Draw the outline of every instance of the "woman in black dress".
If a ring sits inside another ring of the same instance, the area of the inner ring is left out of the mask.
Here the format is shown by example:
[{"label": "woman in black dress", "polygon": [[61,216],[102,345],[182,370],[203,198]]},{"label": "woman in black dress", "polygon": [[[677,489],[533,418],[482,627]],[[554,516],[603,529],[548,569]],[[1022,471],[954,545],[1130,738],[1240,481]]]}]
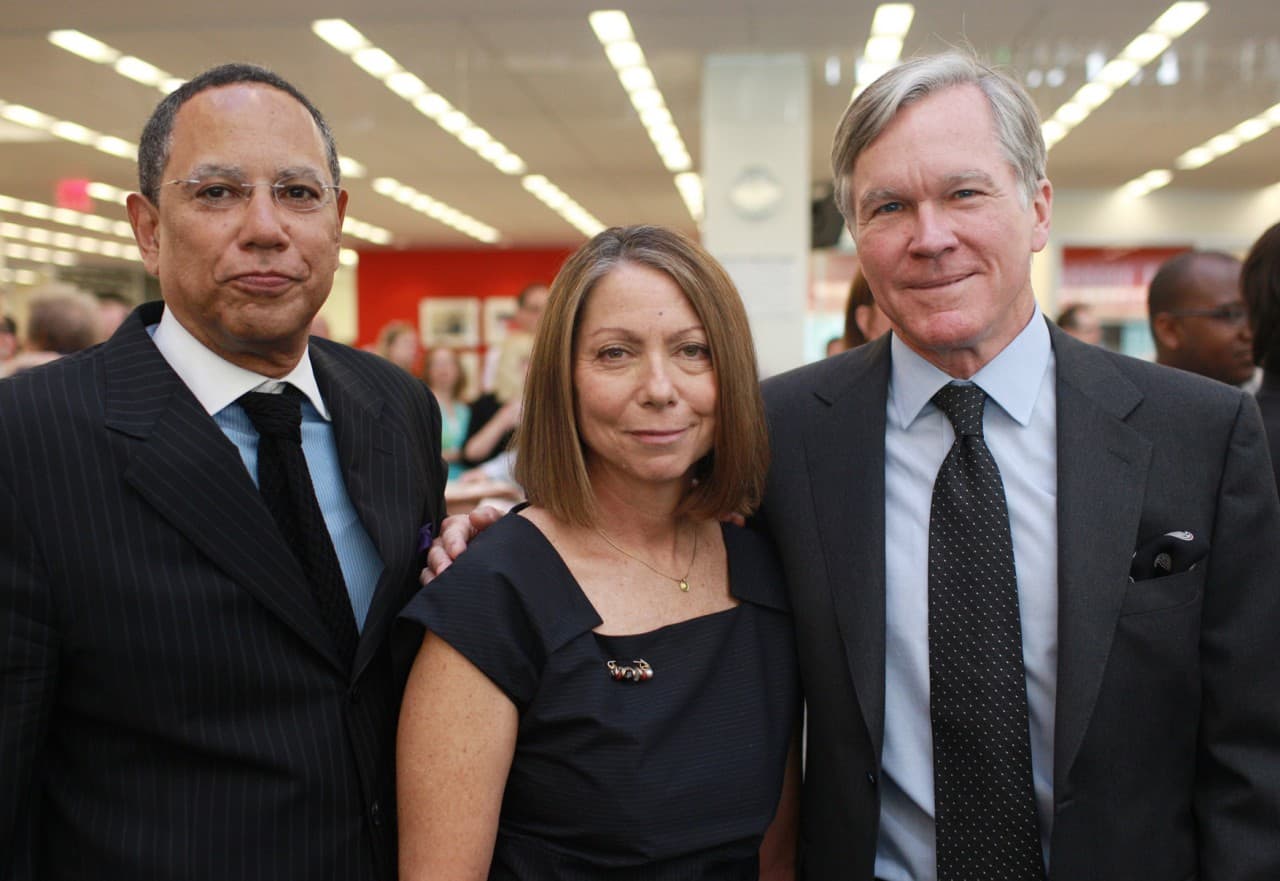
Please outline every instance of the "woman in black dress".
[{"label": "woman in black dress", "polygon": [[649,226],[602,232],[571,257],[555,281],[531,359],[516,469],[531,501],[490,528],[404,611],[427,630],[404,696],[398,748],[401,879],[438,879],[785,879],[794,877],[799,693],[792,628],[780,570],[768,541],[750,529],[721,523],[718,514],[750,511],[759,500],[769,457],[751,337],[744,309],[726,273],[704,250],[678,234]]}]

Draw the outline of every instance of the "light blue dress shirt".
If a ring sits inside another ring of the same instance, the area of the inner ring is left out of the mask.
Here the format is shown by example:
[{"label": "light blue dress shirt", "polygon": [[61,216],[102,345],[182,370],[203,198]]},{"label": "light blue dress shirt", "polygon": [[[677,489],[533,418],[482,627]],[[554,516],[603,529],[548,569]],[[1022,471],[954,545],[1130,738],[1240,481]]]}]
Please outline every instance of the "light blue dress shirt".
[{"label": "light blue dress shirt", "polygon": [[384,563],[361,521],[346,490],[329,413],[318,388],[308,351],[289,374],[277,381],[229,363],[197,341],[166,308],[159,324],[148,329],[160,352],[229,439],[235,444],[251,477],[256,485],[258,434],[246,412],[236,401],[247,390],[271,391],[286,383],[296,387],[308,398],[302,407],[302,444],[315,492],[344,577],[358,628],[362,630]]},{"label": "light blue dress shirt", "polygon": [[[933,483],[955,437],[951,422],[930,401],[935,392],[953,379],[907,347],[895,334],[891,342],[891,375],[888,393],[885,452],[886,610],[886,687],[880,825],[874,874],[885,881],[936,881],[932,737],[929,710],[928,597],[928,532]],[[1048,329],[1038,307],[1028,324],[1010,344],[971,379],[990,396],[984,414],[984,437],[1000,470],[1010,514],[1029,709],[1032,764],[1042,844],[1047,862],[1052,816],[1054,716],[1057,663],[1056,369]]]}]

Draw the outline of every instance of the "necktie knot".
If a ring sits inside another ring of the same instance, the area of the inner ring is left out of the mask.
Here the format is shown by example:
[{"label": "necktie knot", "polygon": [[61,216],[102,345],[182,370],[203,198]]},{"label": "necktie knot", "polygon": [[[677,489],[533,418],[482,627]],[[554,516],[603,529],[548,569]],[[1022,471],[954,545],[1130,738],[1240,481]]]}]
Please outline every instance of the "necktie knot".
[{"label": "necktie knot", "polygon": [[257,392],[247,392],[238,399],[260,436],[273,438],[294,443],[301,443],[301,405],[302,394],[292,386],[288,386],[283,393],[276,394]]},{"label": "necktie knot", "polygon": [[957,436],[983,436],[983,416],[986,398],[986,394],[979,386],[972,384],[962,384],[952,382],[943,387],[933,396],[932,401],[948,418],[952,424]]}]

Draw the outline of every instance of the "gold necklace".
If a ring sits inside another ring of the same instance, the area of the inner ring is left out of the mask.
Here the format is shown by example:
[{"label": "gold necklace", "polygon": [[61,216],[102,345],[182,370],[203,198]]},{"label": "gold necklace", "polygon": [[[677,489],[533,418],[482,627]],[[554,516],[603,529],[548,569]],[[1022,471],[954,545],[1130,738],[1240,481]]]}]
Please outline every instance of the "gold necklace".
[{"label": "gold necklace", "polygon": [[617,544],[599,527],[595,527],[598,534],[613,548],[627,557],[639,563],[654,573],[666,579],[676,582],[681,591],[687,593],[690,589],[688,579],[694,564],[698,547],[698,530],[695,524],[694,533],[693,548],[689,564],[683,577],[677,578],[661,571],[650,564],[643,559],[628,551]]}]

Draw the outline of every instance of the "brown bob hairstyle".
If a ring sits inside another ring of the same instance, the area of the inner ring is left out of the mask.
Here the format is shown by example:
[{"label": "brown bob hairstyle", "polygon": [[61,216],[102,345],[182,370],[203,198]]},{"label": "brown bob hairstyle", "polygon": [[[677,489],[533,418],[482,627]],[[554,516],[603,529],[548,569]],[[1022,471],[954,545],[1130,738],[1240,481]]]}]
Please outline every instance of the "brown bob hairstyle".
[{"label": "brown bob hairstyle", "polygon": [[719,263],[696,243],[676,232],[651,225],[610,228],[594,237],[569,258],[553,282],[547,305],[537,330],[526,382],[522,420],[517,432],[515,476],[532,504],[543,507],[563,522],[583,526],[597,526],[598,515],[578,429],[574,377],[574,352],[580,318],[595,284],[624,262],[644,266],[667,274],[684,293],[703,324],[718,386],[715,430],[712,451],[695,465],[695,478],[676,514],[712,518],[732,512],[749,514],[760,502],[769,461],[768,438],[758,381],[755,353],[746,313],[735,286]]}]

